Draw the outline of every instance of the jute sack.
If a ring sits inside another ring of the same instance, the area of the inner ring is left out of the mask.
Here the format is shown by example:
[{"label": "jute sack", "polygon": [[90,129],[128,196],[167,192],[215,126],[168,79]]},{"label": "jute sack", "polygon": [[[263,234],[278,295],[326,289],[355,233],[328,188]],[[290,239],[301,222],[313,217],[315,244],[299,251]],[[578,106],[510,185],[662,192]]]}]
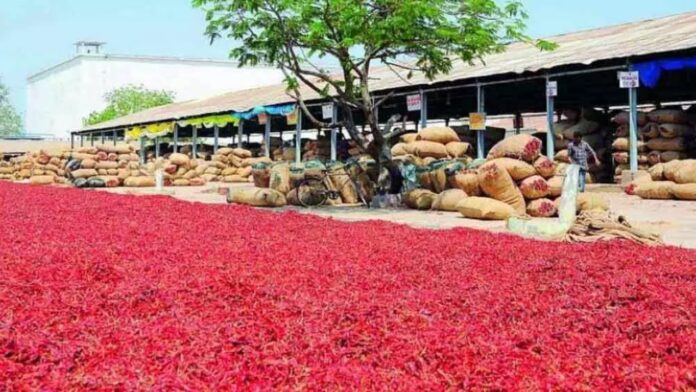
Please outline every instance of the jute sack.
[{"label": "jute sack", "polygon": [[118,163],[114,161],[99,161],[101,162],[96,162],[95,168],[98,169],[118,169],[119,167]]},{"label": "jute sack", "polygon": [[648,148],[652,150],[667,151],[684,151],[686,148],[686,143],[684,137],[678,137],[676,138],[667,139],[665,138],[656,138],[649,140],[646,144]]},{"label": "jute sack", "polygon": [[672,138],[685,136],[690,137],[694,136],[695,130],[693,126],[682,124],[659,124],[659,130],[660,136],[664,138]]},{"label": "jute sack", "polygon": [[91,159],[86,159],[81,161],[81,167],[85,169],[94,169],[97,163],[95,160]]},{"label": "jute sack", "polygon": [[416,168],[416,177],[420,188],[432,191],[433,190],[432,179],[430,175],[430,170],[428,166],[420,166]]},{"label": "jute sack", "polygon": [[287,201],[284,195],[281,193],[272,189],[264,188],[254,188],[230,189],[227,198],[228,202],[253,206],[260,207],[281,207],[286,205]]},{"label": "jute sack", "polygon": [[549,188],[548,192],[548,196],[553,197],[557,197],[561,196],[565,177],[559,175],[556,176],[552,177],[547,181],[548,188]]},{"label": "jute sack", "polygon": [[545,198],[540,198],[542,199],[532,200],[527,206],[527,214],[533,217],[544,218],[548,217],[552,217],[557,214],[557,208],[555,204],[552,200]]},{"label": "jute sack", "polygon": [[645,181],[643,182],[639,182],[634,190],[634,194],[644,199],[657,199],[664,200],[673,198],[673,194],[672,190],[675,182],[667,181]]},{"label": "jute sack", "polygon": [[683,124],[688,123],[689,119],[687,113],[681,110],[671,109],[659,109],[648,113],[648,117],[650,121],[662,124],[668,123],[675,124]]},{"label": "jute sack", "polygon": [[527,178],[521,182],[519,188],[524,197],[529,200],[533,200],[542,198],[546,197],[549,193],[549,186],[547,182],[542,176],[535,175]]},{"label": "jute sack", "polygon": [[216,161],[221,162],[227,165],[228,163],[229,165],[229,158],[225,155],[220,154],[216,154],[211,156],[211,161]]},{"label": "jute sack", "polygon": [[105,187],[109,188],[118,187],[122,181],[116,176],[106,175],[108,176],[103,176],[95,177],[103,181]]},{"label": "jute sack", "polygon": [[[236,175],[233,175],[225,176],[221,178],[221,182],[226,183],[244,183],[248,182],[248,177],[244,177],[234,174]],[[206,179],[210,182],[212,180]]]},{"label": "jute sack", "polygon": [[205,179],[201,178],[193,178],[189,180],[190,184],[190,186],[204,186],[206,182]]},{"label": "jute sack", "polygon": [[[619,137],[628,137],[630,134],[630,129],[628,125],[619,125],[616,130],[614,134],[614,136]],[[642,127],[640,131],[641,133],[643,128]]]},{"label": "jute sack", "polygon": [[280,163],[282,164],[277,164],[271,167],[270,172],[269,187],[274,190],[284,195],[288,193],[291,189],[290,176],[290,168],[289,164],[285,163]]},{"label": "jute sack", "polygon": [[585,192],[587,193],[578,193],[576,202],[577,204],[577,209],[579,212],[584,211],[596,210],[609,211],[609,206],[607,200],[599,194]]},{"label": "jute sack", "polygon": [[467,194],[463,190],[457,189],[449,189],[437,195],[434,200],[432,204],[432,209],[440,211],[451,211],[455,212],[458,211],[458,206],[459,202],[467,197]]},{"label": "jute sack", "polygon": [[[224,169],[223,169],[220,175],[225,176],[237,174],[238,168],[234,167],[228,167]],[[252,169],[252,175],[253,173],[253,167]]]},{"label": "jute sack", "polygon": [[221,171],[222,170],[216,167],[209,167],[207,168],[206,168],[203,174],[209,174],[216,175],[220,175]]},{"label": "jute sack", "polygon": [[[629,151],[629,143],[630,143],[628,138],[616,138],[612,144],[612,148],[616,151]],[[637,150],[640,152],[645,152],[648,147],[644,142],[639,140],[637,143]]]},{"label": "jute sack", "polygon": [[544,178],[548,179],[552,177],[555,172],[554,163],[549,159],[545,156],[541,156],[535,160],[533,166],[537,173]]},{"label": "jute sack", "polygon": [[403,143],[396,143],[391,149],[391,153],[393,157],[406,155],[408,154],[404,148],[405,144]]},{"label": "jute sack", "polygon": [[666,180],[671,181],[675,181],[676,174],[683,164],[692,160],[675,160],[663,164],[663,175]]},{"label": "jute sack", "polygon": [[[650,151],[647,156],[647,160],[649,165],[655,165],[661,162],[662,159],[661,156],[662,153],[659,151]],[[625,153],[626,162],[618,162],[618,161],[615,163],[627,163],[629,157],[628,153]]]},{"label": "jute sack", "polygon": [[567,120],[563,120],[558,122],[554,123],[554,135],[558,138],[563,138],[563,132],[569,128],[573,127],[576,123],[577,122]]},{"label": "jute sack", "polygon": [[247,167],[242,167],[237,169],[236,175],[247,178],[247,177],[251,176],[252,172],[252,166],[245,166]]},{"label": "jute sack", "polygon": [[627,152],[621,151],[620,152],[616,152],[612,154],[613,159],[615,163],[620,164],[625,164],[629,162],[629,155]]},{"label": "jute sack", "polygon": [[[240,148],[235,148],[233,149],[232,149],[231,153],[236,156],[243,159],[252,157],[252,152],[248,150]],[[220,153],[219,150],[218,153]]]},{"label": "jute sack", "polygon": [[257,158],[244,158],[242,162],[242,167],[249,167],[255,165],[253,164],[262,163],[271,164],[272,162],[270,158],[266,157],[261,157]]},{"label": "jute sack", "polygon": [[342,201],[347,204],[355,204],[359,202],[357,190],[355,185],[349,176],[347,171],[342,163],[332,163],[327,165],[327,168],[330,181],[333,187],[340,193]]},{"label": "jute sack", "polygon": [[650,176],[653,181],[662,181],[664,177],[663,176],[664,166],[662,163],[658,163],[648,168],[648,172]]},{"label": "jute sack", "polygon": [[234,149],[232,148],[227,147],[223,147],[218,149],[217,154],[224,155],[228,155],[233,153]]},{"label": "jute sack", "polygon": [[399,141],[402,143],[408,144],[414,142],[418,140],[418,133],[407,133],[400,136]]},{"label": "jute sack", "polygon": [[[650,139],[655,138],[660,136],[659,125],[658,123],[648,123],[640,129],[639,132],[640,136],[644,139]],[[628,137],[631,129],[627,128],[627,132],[624,136]]]},{"label": "jute sack", "polygon": [[569,154],[567,149],[565,149],[557,152],[555,156],[554,155],[554,160],[557,162],[567,163],[571,163],[570,162]]},{"label": "jute sack", "polygon": [[170,155],[169,159],[172,164],[179,166],[184,166],[188,165],[190,158],[186,155],[179,153],[174,153]]},{"label": "jute sack", "polygon": [[435,193],[440,193],[447,189],[447,161],[438,161],[433,163],[429,167],[429,171],[430,181],[432,189]]},{"label": "jute sack", "polygon": [[98,151],[97,147],[91,146],[88,146],[84,147],[80,147],[76,149],[76,152],[80,153],[89,154],[96,154]]},{"label": "jute sack", "polygon": [[[423,140],[420,140],[415,142],[411,143],[405,148],[407,152],[413,155],[423,158],[429,157],[437,159],[448,158],[448,153],[446,148],[443,144],[435,142]],[[413,147],[411,151],[409,151],[409,147]]]},{"label": "jute sack", "polygon": [[414,189],[404,195],[404,202],[409,208],[421,210],[427,210],[431,209],[431,208],[436,196],[436,194],[431,191],[424,189]]},{"label": "jute sack", "polygon": [[172,182],[172,186],[189,186],[191,185],[189,180],[187,179],[177,179]]},{"label": "jute sack", "polygon": [[541,140],[530,135],[522,134],[505,138],[493,146],[488,155],[488,159],[501,158],[506,157],[520,159],[530,163],[534,161],[540,154],[540,151],[542,144]]},{"label": "jute sack", "polygon": [[460,158],[466,156],[469,151],[470,151],[471,147],[470,143],[454,141],[446,144],[446,150],[450,157],[455,158]]},{"label": "jute sack", "polygon": [[38,176],[34,176],[30,177],[30,184],[33,185],[47,185],[54,184],[56,179],[55,176],[51,175],[42,175]]},{"label": "jute sack", "polygon": [[302,205],[299,199],[298,194],[298,188],[294,188],[290,190],[286,196],[286,200],[288,205],[298,206]]},{"label": "jute sack", "polygon": [[660,155],[660,160],[663,162],[671,162],[671,161],[684,159],[688,156],[685,152],[675,151],[663,151]]},{"label": "jute sack", "polygon": [[515,209],[511,206],[495,199],[482,197],[466,197],[457,204],[457,209],[464,217],[473,219],[488,220],[506,220],[516,215]]},{"label": "jute sack", "polygon": [[[221,178],[217,175],[211,174],[203,174],[199,176],[204,179],[207,182],[214,182],[219,180]],[[246,179],[242,182],[248,182],[248,178],[244,178]]]},{"label": "jute sack", "polygon": [[445,145],[451,142],[458,142],[461,140],[457,134],[452,128],[440,126],[436,126],[434,127],[430,127],[424,128],[418,132],[418,140],[429,141]]},{"label": "jute sack", "polygon": [[684,160],[674,174],[674,182],[681,184],[685,184],[696,183],[696,160]]},{"label": "jute sack", "polygon": [[579,133],[582,137],[596,132],[600,129],[600,124],[592,121],[581,119],[578,123],[571,127],[565,130],[563,133],[564,138],[571,140],[576,133]]},{"label": "jute sack", "polygon": [[[630,120],[630,112],[624,111],[615,115],[611,120],[614,123],[620,125],[628,125]],[[637,112],[637,121],[639,126],[643,126],[647,122],[648,118],[647,114],[644,112]]]},{"label": "jute sack", "polygon": [[526,162],[516,159],[510,158],[498,158],[490,161],[496,164],[507,171],[510,175],[514,181],[520,181],[532,176],[536,175],[536,169],[530,164]]},{"label": "jute sack", "polygon": [[96,171],[98,170],[90,169],[80,169],[71,172],[71,176],[74,178],[86,178],[93,177],[98,175],[100,174]]},{"label": "jute sack", "polygon": [[155,187],[155,177],[148,177],[142,176],[140,177],[129,177],[124,180],[124,187]]},{"label": "jute sack", "polygon": [[128,154],[134,151],[132,145],[124,144],[110,145],[108,144],[96,145],[97,150],[102,151],[107,153],[124,154]]},{"label": "jute sack", "polygon": [[503,168],[494,162],[488,162],[480,167],[478,173],[479,184],[483,192],[487,195],[497,200],[501,201],[510,205],[514,208],[516,212],[522,215],[526,213],[526,205],[522,194],[507,171]]},{"label": "jute sack", "polygon": [[449,186],[455,189],[459,189],[463,191],[470,196],[480,196],[482,192],[479,185],[478,175],[475,171],[463,169],[455,172],[448,177]]},{"label": "jute sack", "polygon": [[696,201],[696,183],[691,183],[689,184],[674,184],[672,187],[672,192],[675,198],[682,200],[689,200]]},{"label": "jute sack", "polygon": [[[264,163],[260,163],[252,166],[252,173],[253,181],[255,186],[261,188],[268,188],[270,185],[270,180],[271,174],[269,165]],[[223,176],[236,174],[236,168],[233,168],[233,170],[225,169],[221,172],[222,177]]]}]

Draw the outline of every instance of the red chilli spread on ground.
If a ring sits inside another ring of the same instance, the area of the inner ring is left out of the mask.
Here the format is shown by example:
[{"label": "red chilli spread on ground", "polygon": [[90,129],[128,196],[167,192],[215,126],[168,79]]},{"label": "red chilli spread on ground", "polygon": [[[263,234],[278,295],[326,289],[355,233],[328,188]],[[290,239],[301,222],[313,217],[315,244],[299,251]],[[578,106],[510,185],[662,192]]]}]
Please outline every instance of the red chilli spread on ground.
[{"label": "red chilli spread on ground", "polygon": [[0,248],[0,381],[9,390],[123,389],[313,389],[512,389],[687,389],[696,387],[696,278],[696,253],[675,248],[650,248],[619,242],[586,245],[552,244],[467,229],[432,231],[379,222],[348,223],[297,214],[260,211],[247,207],[188,203],[161,196],[137,197],[71,189],[43,188],[4,183],[0,187],[2,233]]}]

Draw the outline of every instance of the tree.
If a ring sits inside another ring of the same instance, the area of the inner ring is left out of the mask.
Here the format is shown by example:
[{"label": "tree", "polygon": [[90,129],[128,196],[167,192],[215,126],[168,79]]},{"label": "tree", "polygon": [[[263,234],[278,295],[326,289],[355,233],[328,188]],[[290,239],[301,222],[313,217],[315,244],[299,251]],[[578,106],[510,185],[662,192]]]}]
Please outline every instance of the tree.
[{"label": "tree", "polygon": [[175,98],[175,93],[171,91],[161,90],[151,90],[147,89],[142,85],[129,85],[124,87],[118,88],[104,95],[107,104],[106,108],[100,111],[91,112],[88,117],[83,120],[83,125],[92,125],[96,124],[154,107],[173,103]]},{"label": "tree", "polygon": [[0,81],[0,136],[14,136],[22,133],[22,122],[21,118],[9,100],[9,88]]},{"label": "tree", "polygon": [[[403,77],[410,78],[414,72],[421,72],[430,79],[450,71],[456,58],[472,63],[489,54],[504,51],[506,43],[522,41],[538,46],[542,50],[552,49],[554,45],[545,41],[534,41],[524,34],[526,14],[520,2],[513,0],[501,7],[494,0],[196,0],[192,0],[194,6],[205,10],[208,24],[206,32],[213,41],[224,36],[235,42],[229,56],[239,61],[240,66],[264,63],[277,65],[285,74],[288,90],[311,121],[322,128],[338,125],[345,127],[360,149],[371,154],[379,163],[391,159],[387,141],[392,134],[391,127],[398,118],[391,118],[383,130],[379,130],[374,108],[387,99],[389,95],[377,101],[370,93],[370,72],[376,64],[386,66]],[[301,83],[340,107],[342,119],[338,124],[328,124],[316,119],[307,109],[300,90]],[[366,139],[355,124],[354,111],[363,114],[373,139],[368,150]],[[337,75],[319,64],[326,61],[337,64],[340,70]]]}]

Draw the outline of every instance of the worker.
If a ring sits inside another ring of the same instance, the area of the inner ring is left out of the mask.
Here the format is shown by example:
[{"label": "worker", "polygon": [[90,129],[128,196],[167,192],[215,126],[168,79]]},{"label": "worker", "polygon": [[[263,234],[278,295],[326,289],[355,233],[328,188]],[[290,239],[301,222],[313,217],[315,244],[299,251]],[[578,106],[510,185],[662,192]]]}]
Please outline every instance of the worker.
[{"label": "worker", "polygon": [[578,165],[580,167],[579,178],[579,188],[580,192],[584,192],[585,190],[586,175],[589,167],[588,157],[592,156],[592,163],[599,166],[601,163],[594,149],[586,142],[582,140],[582,136],[579,132],[575,132],[571,141],[568,145],[568,153],[571,163]]}]

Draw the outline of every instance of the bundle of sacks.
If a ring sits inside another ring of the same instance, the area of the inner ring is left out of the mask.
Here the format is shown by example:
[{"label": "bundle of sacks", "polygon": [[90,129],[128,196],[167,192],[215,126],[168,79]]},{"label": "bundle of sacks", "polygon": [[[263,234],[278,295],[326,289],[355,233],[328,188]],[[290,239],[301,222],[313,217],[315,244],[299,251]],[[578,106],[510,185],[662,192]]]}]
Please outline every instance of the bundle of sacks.
[{"label": "bundle of sacks", "polygon": [[567,147],[575,134],[577,133],[581,135],[583,140],[589,144],[595,151],[602,164],[590,164],[586,179],[587,183],[607,182],[611,180],[610,169],[609,165],[607,165],[611,142],[612,134],[611,129],[606,123],[603,114],[592,109],[572,110],[563,110],[563,120],[559,121],[554,124],[555,147],[556,153],[554,161],[561,164],[566,164],[570,163]]},{"label": "bundle of sacks", "polygon": [[309,141],[305,143],[303,149],[302,160],[305,161],[318,160],[325,161],[330,159],[331,149],[331,145],[330,136],[324,135],[320,135],[316,141]]},{"label": "bundle of sacks", "polygon": [[202,176],[207,181],[219,181],[227,183],[244,183],[252,181],[252,166],[257,163],[272,163],[271,159],[267,157],[260,157],[254,158],[251,150],[239,148],[225,148],[218,149],[217,153],[211,156],[211,161],[206,161]]},{"label": "bundle of sacks", "polygon": [[[458,211],[468,218],[492,220],[504,220],[514,216],[551,217],[557,214],[564,177],[555,175],[554,163],[540,153],[542,141],[530,135],[516,135],[505,139],[495,145],[490,151],[486,162],[479,166],[474,165],[452,164],[446,166],[444,172],[419,176],[420,188],[407,193],[403,198],[407,206],[421,210],[432,209],[447,211]],[[595,195],[583,194],[578,198],[578,209],[607,208],[606,203]]]},{"label": "bundle of sacks", "polygon": [[61,184],[67,183],[66,173],[65,168],[67,164],[69,155],[67,152],[55,154],[48,153],[44,151],[40,151],[26,154],[22,156],[11,158],[10,161],[0,161],[0,180],[26,181],[27,180],[32,184],[38,185]]},{"label": "bundle of sacks", "polygon": [[640,176],[625,188],[626,193],[639,196],[644,199],[656,199],[665,200],[669,199],[688,200],[696,200],[696,159],[689,159],[687,160],[675,160],[665,163],[658,163],[649,168],[649,175]]},{"label": "bundle of sacks", "polygon": [[66,166],[67,175],[76,187],[85,188],[114,187],[122,186],[133,187],[150,187],[155,185],[154,177],[141,168],[138,155],[134,151],[134,147],[128,144],[107,145],[88,147],[82,147],[69,154],[70,159]]},{"label": "bundle of sacks", "polygon": [[204,177],[210,162],[205,161],[202,159],[191,159],[188,155],[181,153],[172,153],[165,158],[161,158],[153,162],[148,163],[146,167],[149,174],[153,177],[158,169],[161,169],[163,173],[163,186],[200,186],[205,185],[206,181]]},{"label": "bundle of sacks", "polygon": [[[638,112],[637,123],[639,130],[637,146],[638,154],[638,164],[640,170],[647,170],[657,165],[687,158],[692,155],[696,133],[694,126],[689,124],[690,118],[688,114],[680,109],[659,109],[648,113]],[[615,172],[615,182],[620,184],[622,172],[630,169],[629,162],[629,137],[630,129],[628,112],[621,112],[611,120],[617,124],[616,137],[612,146],[614,150],[613,158],[616,165]],[[659,168],[651,171],[658,174]]]},{"label": "bundle of sacks", "polygon": [[404,134],[400,137],[399,142],[394,145],[391,150],[392,157],[396,160],[408,160],[410,157],[416,160],[425,160],[421,163],[428,164],[436,160],[445,159],[468,159],[472,149],[471,143],[462,142],[456,132],[450,127],[437,127],[432,127],[424,128],[417,133],[410,133]]}]

